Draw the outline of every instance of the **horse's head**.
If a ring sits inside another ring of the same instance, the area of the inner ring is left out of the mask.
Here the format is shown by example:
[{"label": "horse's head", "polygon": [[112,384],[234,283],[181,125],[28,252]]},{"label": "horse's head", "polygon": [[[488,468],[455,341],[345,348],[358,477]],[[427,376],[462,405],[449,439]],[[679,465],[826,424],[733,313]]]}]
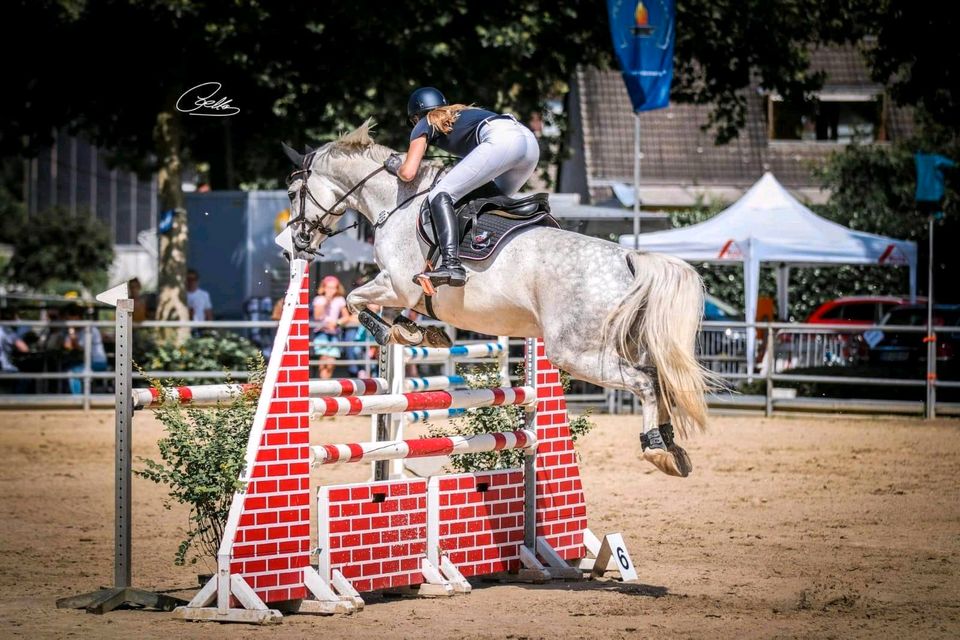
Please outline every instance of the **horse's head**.
[{"label": "horse's head", "polygon": [[[297,168],[287,178],[288,195],[290,199],[292,216],[287,226],[291,228],[294,249],[300,253],[318,253],[323,241],[350,228],[336,229],[337,221],[350,209],[349,204],[356,204],[356,194],[369,180],[383,170],[382,162],[377,162],[376,166],[362,177],[350,177],[351,171],[333,171],[332,160],[342,157],[364,158],[370,155],[370,149],[374,147],[385,148],[375,145],[368,132],[373,125],[372,120],[367,120],[359,128],[316,150],[307,147],[305,154],[300,154],[287,145],[283,145],[284,152]],[[370,163],[365,163],[366,170],[370,168]]]}]

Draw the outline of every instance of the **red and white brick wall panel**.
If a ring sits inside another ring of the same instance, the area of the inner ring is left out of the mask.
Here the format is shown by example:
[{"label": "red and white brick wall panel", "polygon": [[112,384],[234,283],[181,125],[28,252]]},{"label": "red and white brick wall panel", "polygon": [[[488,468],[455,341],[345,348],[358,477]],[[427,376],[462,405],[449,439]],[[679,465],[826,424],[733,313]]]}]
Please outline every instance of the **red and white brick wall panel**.
[{"label": "red and white brick wall panel", "polygon": [[358,591],[363,592],[422,584],[424,580],[421,570],[421,559],[426,556],[427,532],[427,480],[413,479],[324,487],[320,493],[318,510],[320,519],[318,536],[321,548],[320,571],[322,577],[329,579],[331,570],[339,569]]},{"label": "red and white brick wall panel", "polygon": [[515,571],[520,568],[519,548],[524,542],[524,485],[522,469],[438,476],[433,483],[439,495],[437,502],[439,509],[437,516],[438,544],[441,553],[445,554],[464,576],[486,575],[506,571]]},{"label": "red and white brick wall panel", "polygon": [[545,537],[550,544],[566,561],[584,557],[583,532],[587,525],[586,504],[579,472],[578,462],[570,433],[565,399],[558,370],[545,358],[543,341],[538,339],[536,361],[538,402],[536,420],[538,446],[536,463],[537,475],[537,535]]},{"label": "red and white brick wall panel", "polygon": [[265,603],[305,598],[307,594],[301,570],[309,565],[311,547],[310,534],[309,393],[308,389],[309,331],[308,323],[309,277],[306,269],[299,285],[299,292],[291,297],[295,304],[292,323],[276,376],[271,399],[261,398],[261,402],[269,402],[269,409],[262,427],[254,464],[248,471],[249,482],[240,497],[242,508],[232,546],[231,573],[243,577]]}]

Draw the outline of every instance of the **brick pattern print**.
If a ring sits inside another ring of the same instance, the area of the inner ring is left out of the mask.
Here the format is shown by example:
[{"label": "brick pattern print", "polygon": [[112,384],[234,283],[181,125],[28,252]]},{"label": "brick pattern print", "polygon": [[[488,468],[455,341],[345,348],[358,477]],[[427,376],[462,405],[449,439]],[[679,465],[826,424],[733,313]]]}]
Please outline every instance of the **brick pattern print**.
[{"label": "brick pattern print", "polygon": [[543,341],[538,339],[536,359],[538,401],[536,423],[539,446],[537,452],[537,535],[545,537],[551,546],[567,561],[584,557],[583,544],[583,532],[587,527],[586,504],[579,472],[576,454],[570,432],[565,400],[558,371],[545,357]]},{"label": "brick pattern print", "polygon": [[[292,285],[285,303],[294,306],[293,319],[283,350],[270,398],[261,397],[260,403],[269,402],[269,409],[261,426],[254,422],[252,440],[260,432],[254,465],[248,471],[249,482],[240,497],[242,509],[232,546],[231,574],[241,576],[265,603],[301,599],[307,597],[302,568],[309,566],[310,553],[309,428],[309,272],[304,267],[298,290]],[[271,381],[265,380],[264,387],[269,389]]]},{"label": "brick pattern print", "polygon": [[519,469],[443,476],[439,481],[439,547],[465,577],[515,570],[520,569],[519,548],[524,542],[524,495],[523,472]]},{"label": "brick pattern print", "polygon": [[[324,497],[320,499],[320,513],[327,516],[326,530],[328,545],[328,565],[329,569],[339,569],[358,591],[362,592],[416,585],[424,582],[420,567],[421,559],[426,556],[427,520],[427,480],[417,479],[334,486],[323,488]],[[321,575],[326,579],[325,563],[321,559]]]}]

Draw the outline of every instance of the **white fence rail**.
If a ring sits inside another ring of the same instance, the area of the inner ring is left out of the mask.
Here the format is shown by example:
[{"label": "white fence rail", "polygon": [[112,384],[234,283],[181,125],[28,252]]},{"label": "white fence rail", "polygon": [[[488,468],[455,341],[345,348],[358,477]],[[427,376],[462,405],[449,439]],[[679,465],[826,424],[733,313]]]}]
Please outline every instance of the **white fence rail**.
[{"label": "white fence rail", "polygon": [[[938,379],[936,371],[937,362],[933,361],[925,377],[862,377],[843,375],[843,369],[870,362],[870,344],[863,334],[871,332],[926,334],[925,327],[823,325],[786,323],[705,322],[697,342],[697,355],[705,366],[730,382],[732,388],[744,380],[766,381],[766,394],[752,400],[744,396],[726,396],[730,402],[718,400],[719,405],[753,406],[759,403],[771,414],[775,406],[790,405],[773,398],[775,382],[823,382],[872,386],[927,386],[944,389],[960,387],[960,381]],[[83,329],[96,326],[105,334],[112,333],[113,321],[50,322],[18,320],[0,322],[0,326],[21,330],[27,326],[39,332],[54,330],[84,332],[83,368],[78,371],[0,371],[0,385],[5,386],[5,393],[0,393],[0,407],[67,406],[82,408],[111,405],[113,396],[109,387],[114,372],[95,370],[91,361],[92,333]],[[278,323],[271,321],[242,321],[164,322],[150,321],[136,325],[136,331],[164,329],[214,330],[234,332],[250,337],[271,336]],[[323,345],[340,348],[342,357],[336,359],[336,364],[348,377],[376,375],[377,359],[371,349],[376,343],[344,340]],[[594,405],[612,412],[638,409],[630,394],[605,390],[586,383],[575,381],[567,402]],[[229,378],[242,382],[250,374],[246,371],[149,371],[134,373],[134,379],[192,379],[212,382]],[[58,389],[56,393],[10,393],[11,385],[63,384],[66,380],[81,380],[83,393],[73,395]],[[456,375],[455,362],[420,365],[419,375]],[[749,331],[756,331],[758,360],[750,367],[746,361],[746,337]],[[517,355],[508,358],[511,372],[521,361],[522,340],[510,342]],[[830,368],[829,375],[792,374],[791,371]],[[456,331],[447,327],[458,345],[476,344],[490,339],[456,340]],[[960,329],[942,328],[940,332],[955,335]],[[310,365],[321,365],[319,357],[313,356]],[[943,405],[951,413],[953,405]],[[488,360],[496,363],[495,353]]]}]

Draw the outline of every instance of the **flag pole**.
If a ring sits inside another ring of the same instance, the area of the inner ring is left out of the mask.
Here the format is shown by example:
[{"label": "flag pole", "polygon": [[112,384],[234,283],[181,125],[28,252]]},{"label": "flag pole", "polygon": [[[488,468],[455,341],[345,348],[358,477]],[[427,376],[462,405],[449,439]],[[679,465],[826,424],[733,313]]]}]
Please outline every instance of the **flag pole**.
[{"label": "flag pole", "polygon": [[927,322],[926,340],[927,354],[927,366],[925,404],[925,417],[930,420],[936,416],[935,406],[936,402],[936,361],[937,343],[934,337],[933,316],[934,294],[934,241],[935,215],[932,211],[928,217],[928,240],[929,244],[928,253]]},{"label": "flag pole", "polygon": [[635,249],[639,249],[640,219],[640,196],[639,191],[641,170],[640,165],[640,113],[635,111],[634,142],[634,191],[633,214],[633,223],[634,243]]}]

